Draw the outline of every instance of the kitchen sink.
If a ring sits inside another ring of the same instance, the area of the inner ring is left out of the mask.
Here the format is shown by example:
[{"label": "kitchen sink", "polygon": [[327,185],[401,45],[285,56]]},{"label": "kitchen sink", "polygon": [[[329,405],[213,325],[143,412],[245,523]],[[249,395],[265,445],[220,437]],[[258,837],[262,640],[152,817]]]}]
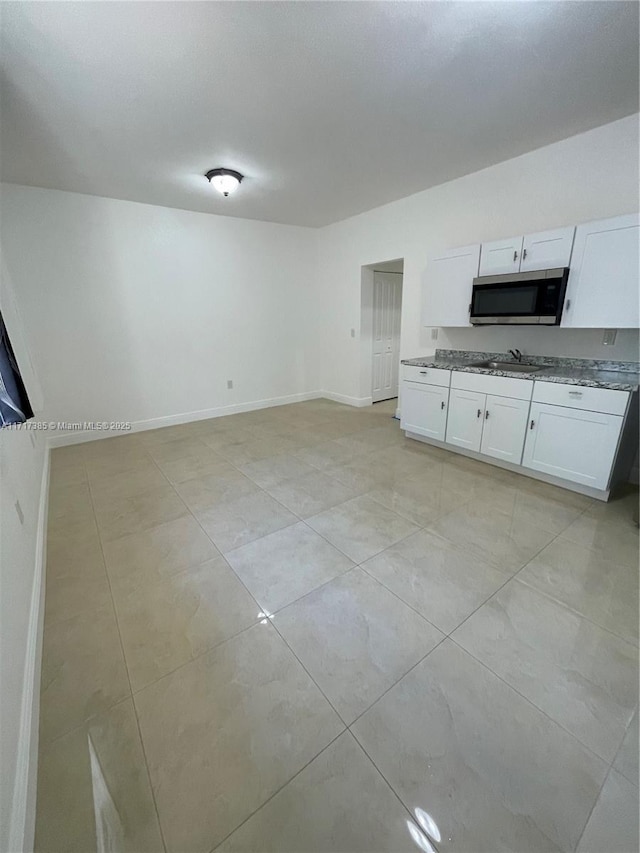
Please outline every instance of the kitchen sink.
[{"label": "kitchen sink", "polygon": [[507,362],[491,360],[474,363],[469,365],[471,367],[476,367],[518,373],[530,373],[542,370],[543,366],[539,365],[535,365],[519,362]]}]

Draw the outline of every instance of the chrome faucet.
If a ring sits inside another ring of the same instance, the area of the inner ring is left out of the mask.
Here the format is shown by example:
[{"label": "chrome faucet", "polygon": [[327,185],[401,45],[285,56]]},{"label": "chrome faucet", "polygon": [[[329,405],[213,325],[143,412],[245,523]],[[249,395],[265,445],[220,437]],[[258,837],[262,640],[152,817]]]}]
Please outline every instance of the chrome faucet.
[{"label": "chrome faucet", "polygon": [[512,350],[514,349],[510,349],[509,352],[517,362],[521,362],[522,360],[522,354],[520,350],[518,349]]}]

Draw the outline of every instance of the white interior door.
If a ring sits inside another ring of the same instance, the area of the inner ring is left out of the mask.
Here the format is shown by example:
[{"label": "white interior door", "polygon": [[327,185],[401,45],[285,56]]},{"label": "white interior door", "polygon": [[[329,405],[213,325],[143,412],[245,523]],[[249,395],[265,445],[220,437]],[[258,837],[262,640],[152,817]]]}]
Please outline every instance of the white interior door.
[{"label": "white interior door", "polygon": [[400,338],[402,291],[402,274],[374,272],[373,312],[373,333],[372,398],[373,402],[394,398],[398,396],[400,352]]}]

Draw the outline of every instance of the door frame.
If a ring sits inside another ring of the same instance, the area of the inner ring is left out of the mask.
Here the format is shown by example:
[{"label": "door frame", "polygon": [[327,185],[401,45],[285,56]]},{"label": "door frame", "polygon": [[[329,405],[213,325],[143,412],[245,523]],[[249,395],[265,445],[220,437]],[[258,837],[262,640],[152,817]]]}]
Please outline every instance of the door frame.
[{"label": "door frame", "polygon": [[[401,322],[400,337],[402,341],[402,334],[404,294],[404,273],[399,270],[385,269],[386,266],[404,265],[404,258],[397,258],[361,266],[361,303],[360,332],[360,373],[359,377],[360,397],[364,405],[372,405],[373,361],[373,307],[374,275],[375,271],[384,272],[398,272],[402,277],[401,300]],[[399,396],[395,415],[399,416]]]}]

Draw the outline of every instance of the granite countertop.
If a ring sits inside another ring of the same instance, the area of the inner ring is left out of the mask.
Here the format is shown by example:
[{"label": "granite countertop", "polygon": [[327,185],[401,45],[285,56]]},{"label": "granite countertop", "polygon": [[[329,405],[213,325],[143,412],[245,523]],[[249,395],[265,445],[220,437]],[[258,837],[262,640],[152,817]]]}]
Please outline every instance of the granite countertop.
[{"label": "granite countertop", "polygon": [[636,362],[622,362],[599,360],[560,358],[524,355],[522,361],[538,366],[542,366],[542,370],[531,372],[513,372],[488,368],[470,366],[475,362],[492,360],[513,361],[511,354],[452,350],[436,350],[435,355],[418,358],[402,360],[402,364],[431,368],[500,376],[513,377],[544,382],[551,382],[627,391],[637,391],[640,385],[640,364]]}]

